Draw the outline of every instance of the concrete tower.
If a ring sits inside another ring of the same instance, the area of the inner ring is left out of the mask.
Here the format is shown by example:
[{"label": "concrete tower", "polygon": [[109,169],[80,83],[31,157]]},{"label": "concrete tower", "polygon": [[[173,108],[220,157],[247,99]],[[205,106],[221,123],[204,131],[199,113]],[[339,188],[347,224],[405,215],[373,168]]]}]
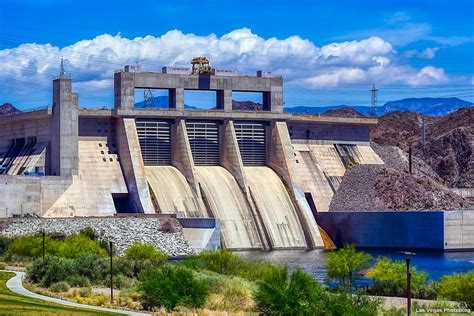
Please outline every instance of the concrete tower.
[{"label": "concrete tower", "polygon": [[78,174],[78,94],[72,92],[72,88],[71,79],[61,78],[53,80],[53,104],[51,126],[51,146],[50,165],[51,167],[50,174],[60,176],[70,176]]}]

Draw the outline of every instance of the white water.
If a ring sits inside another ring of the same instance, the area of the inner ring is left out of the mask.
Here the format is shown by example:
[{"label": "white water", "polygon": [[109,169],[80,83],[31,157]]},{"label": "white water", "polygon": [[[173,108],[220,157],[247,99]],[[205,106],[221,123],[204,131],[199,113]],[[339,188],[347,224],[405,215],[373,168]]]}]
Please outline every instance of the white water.
[{"label": "white water", "polygon": [[224,167],[214,166],[208,167],[200,166],[195,169],[205,198],[212,215],[220,220],[223,247],[227,249],[248,249],[257,248],[261,249],[261,245],[250,206],[244,194],[235,179]]},{"label": "white water", "polygon": [[148,182],[154,195],[159,208],[159,213],[170,214],[176,214],[180,217],[208,217],[208,215],[201,199],[197,197],[184,176],[178,169],[172,166],[146,166],[145,169]]},{"label": "white water", "polygon": [[270,243],[273,248],[302,248],[306,247],[306,243],[301,225],[297,216],[296,210],[284,184],[277,174],[270,167],[245,167],[249,187],[256,204],[269,238]]}]

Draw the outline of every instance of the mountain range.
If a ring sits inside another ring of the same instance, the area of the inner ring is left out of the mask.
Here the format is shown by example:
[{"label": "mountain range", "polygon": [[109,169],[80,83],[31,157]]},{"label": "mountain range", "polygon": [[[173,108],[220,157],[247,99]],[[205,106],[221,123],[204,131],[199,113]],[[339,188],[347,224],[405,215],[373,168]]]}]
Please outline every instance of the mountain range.
[{"label": "mountain range", "polygon": [[[449,98],[410,98],[388,102],[376,108],[377,116],[381,116],[396,111],[406,111],[420,113],[431,116],[441,116],[446,115],[459,109],[473,106],[472,102],[466,101],[455,97]],[[324,106],[320,107],[314,106],[308,106],[286,107],[284,112],[299,114],[323,114],[330,115],[332,110],[344,108],[351,108],[363,115],[370,115],[371,107],[365,106],[335,105],[337,106]],[[262,104],[251,101],[239,101],[233,100],[233,108],[236,110],[250,110],[261,109]],[[168,104],[168,96],[159,96],[154,98],[154,107],[161,108],[166,108]],[[146,108],[144,101],[134,104],[139,108]],[[185,103],[185,109],[197,109],[197,107]]]}]

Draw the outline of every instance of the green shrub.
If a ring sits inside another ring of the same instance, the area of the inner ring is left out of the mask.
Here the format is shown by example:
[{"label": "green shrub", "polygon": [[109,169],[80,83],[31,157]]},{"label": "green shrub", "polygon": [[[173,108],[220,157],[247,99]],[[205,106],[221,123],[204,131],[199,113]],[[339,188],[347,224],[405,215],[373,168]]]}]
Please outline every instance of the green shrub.
[{"label": "green shrub", "polygon": [[134,278],[135,277],[139,277],[140,273],[145,270],[152,267],[158,267],[166,263],[168,258],[166,254],[157,251],[154,245],[137,243],[136,242],[125,251],[125,259],[128,260],[132,268]]},{"label": "green shrub", "polygon": [[39,283],[42,287],[49,287],[51,284],[65,280],[74,273],[73,264],[73,260],[64,258],[60,258],[55,256],[47,256],[44,260],[41,258],[35,259],[31,265],[27,269],[27,278],[31,281],[35,283]]},{"label": "green shrub", "polygon": [[2,270],[6,269],[6,264],[4,263],[0,263],[0,270]]},{"label": "green shrub", "polygon": [[79,290],[79,296],[83,297],[87,297],[91,295],[92,293],[92,288],[90,287],[84,287]]},{"label": "green shrub", "polygon": [[145,308],[164,307],[169,311],[173,310],[177,305],[193,308],[198,308],[204,305],[209,289],[204,282],[196,279],[193,274],[192,271],[182,266],[165,265],[160,268],[152,268],[146,271],[142,274],[140,288],[142,294],[143,304]]},{"label": "green shrub", "polygon": [[[376,295],[395,296],[402,296],[406,295],[407,278],[406,271],[406,266],[405,262],[399,261],[393,261],[390,259],[385,257],[377,260],[375,266],[368,272],[367,276],[374,279],[371,288],[371,293]],[[417,271],[415,266],[410,267],[411,277],[411,285],[416,298],[418,294],[426,284],[427,273]]]},{"label": "green shrub", "polygon": [[0,236],[0,256],[4,255],[7,251],[12,242],[12,239],[8,237],[2,236]]},{"label": "green shrub", "polygon": [[240,265],[239,271],[238,272],[238,276],[247,279],[251,281],[257,281],[262,280],[265,276],[270,274],[283,267],[280,267],[271,263],[264,261],[243,261]]},{"label": "green shrub", "polygon": [[69,291],[70,287],[68,283],[64,281],[59,281],[61,282],[58,282],[51,284],[50,289],[53,292],[65,292]]},{"label": "green shrub", "polygon": [[201,252],[198,256],[199,261],[202,263],[203,268],[220,274],[229,275],[237,275],[242,263],[242,259],[235,254],[229,251],[223,250],[225,251],[205,251]]},{"label": "green shrub", "polygon": [[134,279],[129,277],[122,274],[117,274],[119,275],[114,275],[113,280],[113,282],[114,288],[121,289],[134,287],[137,283],[138,282]]},{"label": "green shrub", "polygon": [[357,292],[354,296],[351,292],[343,291],[336,294],[330,294],[324,304],[325,314],[328,315],[349,315],[368,316],[372,316],[378,315],[378,311],[382,305],[382,300],[379,298],[371,298],[367,296]]},{"label": "green shrub", "polygon": [[82,275],[81,275],[73,274],[75,275],[70,275],[66,280],[69,285],[73,287],[90,287],[91,285],[91,284],[90,280],[86,277]]},{"label": "green shrub", "polygon": [[83,253],[88,252],[94,252],[102,256],[106,256],[107,254],[99,245],[97,242],[84,235],[78,234],[80,235],[72,235],[67,237],[60,245],[58,253],[59,256],[67,258],[76,258]]},{"label": "green shrub", "polygon": [[356,272],[361,270],[367,267],[369,261],[372,257],[368,254],[363,252],[356,251],[354,246],[346,244],[343,248],[336,251],[332,251],[327,254],[326,264],[329,278],[339,280],[342,285],[347,285],[351,286],[353,279],[357,276]]},{"label": "green shrub", "polygon": [[258,288],[254,297],[260,312],[271,315],[324,315],[324,303],[327,299],[327,295],[319,284],[311,276],[299,269],[294,272],[289,279],[288,275],[287,268],[285,267],[276,270],[265,276],[262,280],[258,282]]},{"label": "green shrub", "polygon": [[210,271],[204,270],[199,272],[195,272],[195,277],[206,284],[209,289],[209,293],[204,307],[213,310],[223,310],[232,312],[243,311],[253,311],[254,309],[253,292],[255,291],[256,287],[254,283],[237,276],[224,276]]},{"label": "green shrub", "polygon": [[445,299],[457,301],[462,302],[464,306],[474,311],[474,271],[471,271],[463,274],[456,274],[442,277],[439,283],[438,294],[439,299]]},{"label": "green shrub", "polygon": [[85,227],[85,228],[81,230],[79,234],[87,237],[92,240],[96,241],[98,238],[98,237],[95,231],[90,227]]},{"label": "green shrub", "polygon": [[85,252],[80,254],[74,261],[73,266],[75,274],[87,277],[92,284],[100,284],[106,281],[109,274],[109,265],[107,259],[103,257],[96,252]]},{"label": "green shrub", "polygon": [[[5,259],[7,261],[12,261],[13,258],[28,259],[34,258],[38,257],[42,255],[43,248],[42,243],[42,236],[38,234],[34,235],[27,235],[14,238],[8,249]],[[59,242],[50,238],[49,236],[45,236],[45,253],[51,255],[56,255],[58,252]]]}]

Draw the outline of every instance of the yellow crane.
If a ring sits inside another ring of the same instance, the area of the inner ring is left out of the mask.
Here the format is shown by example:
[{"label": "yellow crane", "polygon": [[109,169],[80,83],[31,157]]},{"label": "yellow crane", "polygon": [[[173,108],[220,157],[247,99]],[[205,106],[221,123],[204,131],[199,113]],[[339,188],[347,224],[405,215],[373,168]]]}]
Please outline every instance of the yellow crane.
[{"label": "yellow crane", "polygon": [[207,74],[212,72],[212,68],[210,63],[208,59],[205,57],[194,57],[191,62],[192,66],[192,74]]}]

